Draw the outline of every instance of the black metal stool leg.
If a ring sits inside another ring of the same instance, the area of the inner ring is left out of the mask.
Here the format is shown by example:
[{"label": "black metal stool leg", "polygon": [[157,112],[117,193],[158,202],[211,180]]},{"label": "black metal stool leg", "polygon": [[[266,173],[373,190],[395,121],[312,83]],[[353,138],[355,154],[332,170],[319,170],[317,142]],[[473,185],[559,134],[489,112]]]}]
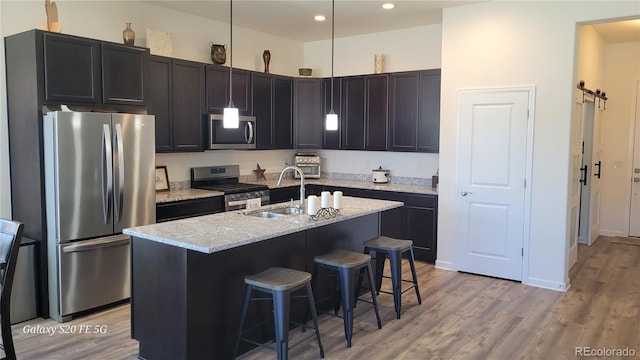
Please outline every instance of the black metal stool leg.
[{"label": "black metal stool leg", "polygon": [[[357,303],[359,299],[361,292],[362,281],[364,274],[365,269],[363,266],[359,271],[357,283],[355,292],[355,296],[353,308],[355,309],[357,307]],[[373,288],[373,284],[371,283],[368,285],[372,288]],[[370,267],[370,262],[369,264],[369,269]]]},{"label": "black metal stool leg", "polygon": [[345,333],[345,337],[347,341],[347,347],[351,348],[351,343],[353,331],[353,289],[349,280],[351,276],[351,272],[350,269],[341,268],[339,269],[340,275],[339,275],[341,287],[342,301],[344,324]]},{"label": "black metal stool leg", "polygon": [[387,255],[389,255],[391,271],[392,288],[393,288],[394,305],[398,320],[401,316],[401,296],[402,292],[401,288],[402,282],[402,270],[401,272],[402,258],[400,251],[392,251]]},{"label": "black metal stool leg", "polygon": [[410,255],[409,260],[415,290],[417,298],[418,304],[421,304],[421,298],[418,286],[418,282],[415,267],[413,249],[409,247]]},{"label": "black metal stool leg", "polygon": [[233,354],[232,358],[235,359],[237,355],[239,349],[239,345],[242,337],[243,329],[246,318],[246,314],[250,300],[252,290],[252,286],[246,284],[245,296],[242,309],[241,314],[238,333],[237,334],[236,343]]},{"label": "black metal stool leg", "polygon": [[387,256],[384,252],[380,251],[375,251],[376,270],[375,275],[375,286],[377,294],[379,294],[381,289],[382,281],[384,273],[384,269],[385,261]]},{"label": "black metal stool leg", "polygon": [[307,284],[306,286],[309,305],[316,333],[316,337],[318,344],[320,352],[320,356],[324,359],[324,352],[320,336],[318,321],[317,314],[315,307],[314,297],[313,296],[311,284]]},{"label": "black metal stool leg", "polygon": [[371,263],[367,264],[367,270],[369,282],[370,292],[371,292],[372,300],[377,321],[378,329],[381,329],[382,326],[378,308],[376,296],[375,292],[373,288],[373,283],[374,279],[373,277]]},{"label": "black metal stool leg", "polygon": [[288,344],[289,322],[289,313],[290,291],[273,291],[273,304],[276,333],[276,347],[278,360],[286,360],[288,357]]}]

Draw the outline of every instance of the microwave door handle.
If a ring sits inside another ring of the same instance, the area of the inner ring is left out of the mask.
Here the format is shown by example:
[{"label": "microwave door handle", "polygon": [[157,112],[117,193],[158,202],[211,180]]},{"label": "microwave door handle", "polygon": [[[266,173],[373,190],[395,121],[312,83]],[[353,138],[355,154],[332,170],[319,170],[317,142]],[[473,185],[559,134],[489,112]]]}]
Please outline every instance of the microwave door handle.
[{"label": "microwave door handle", "polygon": [[[251,144],[253,142],[254,134],[253,123],[250,121],[248,121],[245,128],[245,137],[247,144]],[[246,130],[249,129],[249,132],[248,137]]]}]

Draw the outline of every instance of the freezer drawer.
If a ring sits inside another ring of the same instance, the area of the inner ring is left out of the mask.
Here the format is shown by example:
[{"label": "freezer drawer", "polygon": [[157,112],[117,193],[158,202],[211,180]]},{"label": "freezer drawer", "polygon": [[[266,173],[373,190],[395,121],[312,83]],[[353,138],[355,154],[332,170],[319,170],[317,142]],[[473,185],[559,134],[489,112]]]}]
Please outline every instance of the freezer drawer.
[{"label": "freezer drawer", "polygon": [[57,245],[57,253],[59,261],[59,297],[60,315],[64,317],[68,315],[125,299],[130,298],[130,238],[124,234],[67,244]]}]

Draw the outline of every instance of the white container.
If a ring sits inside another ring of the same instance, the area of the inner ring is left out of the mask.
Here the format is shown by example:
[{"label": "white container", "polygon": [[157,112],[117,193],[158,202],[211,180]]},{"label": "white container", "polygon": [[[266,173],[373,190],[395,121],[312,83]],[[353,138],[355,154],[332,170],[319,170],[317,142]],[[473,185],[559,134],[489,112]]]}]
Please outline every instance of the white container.
[{"label": "white container", "polygon": [[322,192],[321,193],[321,208],[329,208],[331,203],[331,193],[328,191],[324,191]]},{"label": "white container", "polygon": [[343,193],[340,191],[335,191],[333,194],[333,208],[337,210],[341,209],[342,207],[342,201]]}]

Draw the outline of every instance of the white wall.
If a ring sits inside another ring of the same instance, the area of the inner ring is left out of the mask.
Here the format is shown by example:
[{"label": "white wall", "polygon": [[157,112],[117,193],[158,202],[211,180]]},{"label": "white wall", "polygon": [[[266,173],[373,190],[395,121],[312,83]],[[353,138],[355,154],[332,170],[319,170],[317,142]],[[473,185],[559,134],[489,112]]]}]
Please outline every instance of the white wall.
[{"label": "white wall", "polygon": [[[131,22],[136,35],[135,46],[145,46],[146,27],[172,33],[173,57],[208,63],[211,63],[209,42],[229,44],[229,25],[138,1],[76,1],[58,0],[59,21],[62,26],[62,33],[122,43],[122,32],[126,22]],[[270,66],[271,73],[293,76],[302,65],[303,43],[257,32],[252,30],[234,27],[234,67],[263,71],[262,53],[264,49],[269,49],[272,55]],[[2,37],[36,28],[46,20],[43,1],[13,0],[0,0],[0,36]],[[186,180],[183,167],[228,163],[240,159],[248,159],[243,165],[245,169],[254,168],[256,160],[270,164],[282,163],[281,155],[262,152],[253,154],[257,159],[241,155],[227,155],[228,151],[216,155],[208,154],[168,156],[166,160],[161,155],[157,164],[169,164],[169,174],[176,174],[175,180]],[[4,46],[2,46],[0,62],[0,141],[0,217],[10,217],[10,190],[7,130],[5,65],[4,60]],[[175,162],[170,159],[181,159]]]},{"label": "white wall", "polygon": [[631,150],[633,146],[633,138],[629,136],[633,120],[633,111],[636,99],[633,98],[635,82],[640,79],[640,42],[608,44],[605,49],[606,57],[604,68],[604,78],[602,88],[610,99],[606,105],[607,109],[603,112],[604,116],[604,147],[602,176],[602,194],[600,218],[601,235],[627,236],[629,228],[629,207],[632,170],[631,166],[632,158]]},{"label": "white wall", "polygon": [[452,254],[457,243],[454,234],[457,217],[455,212],[457,149],[457,89],[526,85],[536,85],[536,94],[533,162],[533,175],[529,182],[532,194],[530,233],[526,238],[523,274],[524,283],[561,290],[569,286],[567,263],[568,207],[570,123],[574,84],[574,54],[576,47],[576,22],[640,15],[640,9],[635,1],[607,2],[586,1],[580,2],[519,2],[488,2],[444,9],[442,29],[442,79],[438,245],[438,267],[454,267]]},{"label": "white wall", "polygon": [[578,38],[576,62],[575,73],[576,85],[580,80],[584,80],[587,88],[595,90],[604,86],[602,81],[605,62],[605,58],[606,44],[602,38],[592,25],[583,25],[578,27]]}]

